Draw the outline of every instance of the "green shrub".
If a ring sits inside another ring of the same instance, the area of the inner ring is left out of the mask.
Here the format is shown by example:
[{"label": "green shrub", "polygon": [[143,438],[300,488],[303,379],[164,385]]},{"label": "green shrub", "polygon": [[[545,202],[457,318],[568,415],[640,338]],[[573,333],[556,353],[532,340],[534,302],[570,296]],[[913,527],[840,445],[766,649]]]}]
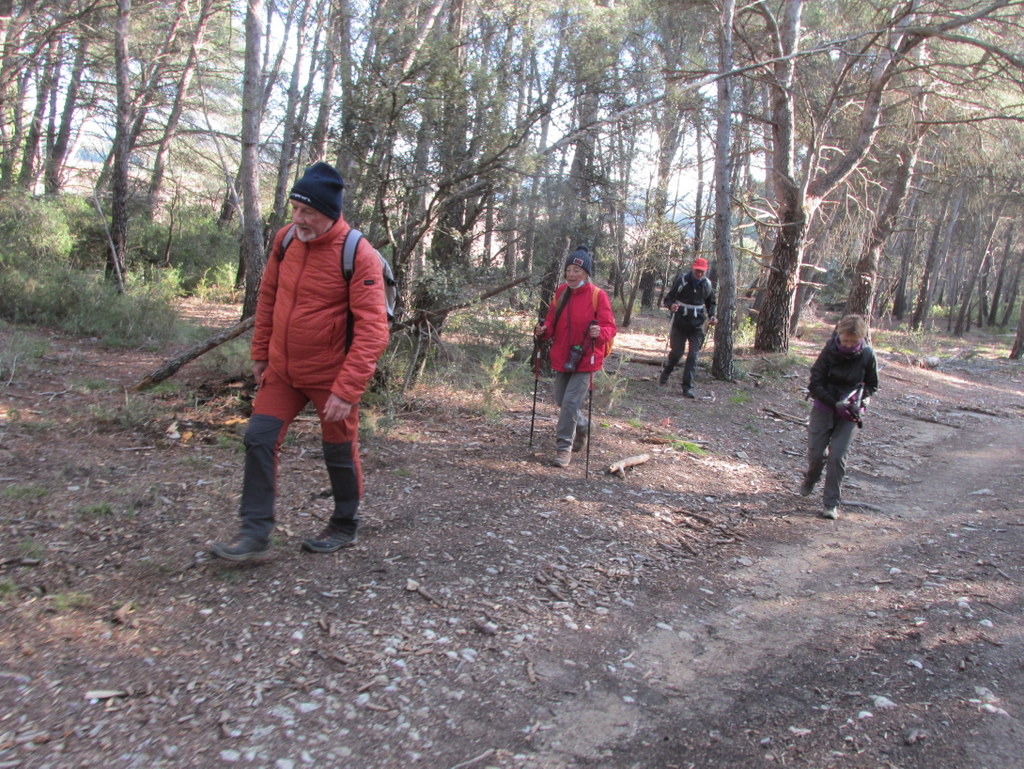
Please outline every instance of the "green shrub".
[{"label": "green shrub", "polygon": [[16,269],[32,273],[41,267],[62,266],[68,264],[75,244],[66,213],[59,200],[35,199],[25,194],[10,192],[0,195],[0,269]]},{"label": "green shrub", "polygon": [[113,347],[158,349],[170,342],[180,341],[184,335],[166,285],[160,283],[144,286],[130,280],[125,294],[118,294],[113,286],[99,274],[54,267],[47,272],[33,276],[19,275],[14,271],[0,270],[0,317],[15,322],[54,326],[79,335],[98,337],[104,345]]},{"label": "green shrub", "polygon": [[232,296],[238,257],[238,240],[234,231],[219,228],[206,207],[194,207],[175,211],[172,224],[141,218],[129,229],[129,262],[127,266],[129,274],[142,273],[149,280],[155,280],[158,273],[164,273],[163,282],[173,285],[176,293],[183,295],[192,295],[200,292],[207,296],[211,294],[227,297]]}]

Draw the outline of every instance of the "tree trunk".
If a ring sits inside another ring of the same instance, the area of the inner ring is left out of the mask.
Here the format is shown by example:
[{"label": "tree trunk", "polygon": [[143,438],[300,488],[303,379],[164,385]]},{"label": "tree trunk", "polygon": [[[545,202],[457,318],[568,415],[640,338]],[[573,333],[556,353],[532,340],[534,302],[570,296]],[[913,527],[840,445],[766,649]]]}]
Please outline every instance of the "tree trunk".
[{"label": "tree trunk", "polygon": [[894,230],[902,204],[906,196],[918,157],[922,132],[916,132],[914,141],[900,153],[900,163],[889,186],[889,195],[885,207],[872,228],[867,243],[855,268],[855,278],[846,302],[845,313],[862,315],[865,319],[870,319],[876,293],[879,262],[884,245]]},{"label": "tree trunk", "polygon": [[262,21],[264,13],[263,0],[248,0],[245,21],[245,57],[242,114],[241,161],[239,172],[239,186],[243,207],[242,235],[240,253],[240,264],[244,273],[245,290],[242,311],[243,319],[254,313],[265,261],[264,229],[262,220],[259,191],[259,148],[263,98],[261,58],[262,44]]},{"label": "tree trunk", "polygon": [[1024,354],[1024,303],[1022,301],[1020,311],[1015,339],[1010,353],[1009,358],[1015,360],[1020,360]]},{"label": "tree trunk", "polygon": [[[736,296],[735,270],[731,240],[732,168],[732,98],[733,78],[721,77],[717,83],[718,107],[715,154],[715,206],[714,233],[718,280],[718,316],[720,320],[715,329],[715,346],[711,370],[712,376],[728,381],[733,380],[733,332]],[[732,26],[735,7],[735,0],[723,0],[719,36],[719,73],[725,73],[733,70],[733,47]]]},{"label": "tree trunk", "polygon": [[43,133],[43,126],[46,109],[57,78],[59,63],[59,37],[54,37],[47,46],[45,55],[40,65],[41,73],[38,78],[35,98],[36,102],[28,132],[25,138],[23,149],[22,162],[17,186],[31,193],[35,184],[40,143]]},{"label": "tree trunk", "polygon": [[131,106],[130,75],[128,63],[128,38],[130,26],[131,0],[117,0],[117,14],[114,32],[114,52],[116,87],[116,111],[115,136],[112,151],[113,160],[112,169],[111,234],[112,248],[108,256],[106,276],[114,280],[119,292],[123,293],[127,245],[128,221],[128,169],[130,149]]},{"label": "tree trunk", "polygon": [[1004,328],[1008,327],[1009,322],[1018,296],[1022,275],[1024,272],[1024,253],[1020,253],[1017,258],[1013,281],[1012,280],[1010,292],[1000,326]]},{"label": "tree trunk", "polygon": [[996,326],[999,308],[1011,261],[1012,246],[1016,230],[1016,222],[1011,222],[1006,230],[1006,236],[1003,254],[998,271],[987,318],[987,326]]},{"label": "tree trunk", "polygon": [[[296,60],[292,68],[281,129],[282,142],[280,146],[272,211],[269,218],[268,232],[274,232],[281,227],[288,218],[286,209],[289,191],[292,181],[294,162],[302,136],[302,127],[299,115],[305,111],[300,108],[300,74],[304,69],[304,41],[309,2],[307,0],[301,4],[296,32]],[[314,68],[310,68],[309,77],[314,79],[317,74]]]},{"label": "tree trunk", "polygon": [[[965,197],[966,185],[960,184],[957,189],[950,188],[943,209],[943,216],[936,222],[932,240],[927,254],[911,325],[912,330],[917,330],[925,324],[931,307],[932,297],[932,281],[936,263],[939,261],[939,254],[947,252],[958,220],[959,211]],[[958,197],[950,208],[950,201],[955,191]],[[945,234],[942,247],[939,243],[940,235],[944,230]]]},{"label": "tree trunk", "polygon": [[1001,201],[992,219],[991,228],[985,241],[977,267],[971,274],[962,294],[963,298],[954,330],[954,335],[958,337],[969,331],[970,318],[969,313],[975,288],[988,263],[992,246],[1000,220],[1001,213],[1005,206],[1005,201]]},{"label": "tree trunk", "polygon": [[44,191],[46,195],[56,195],[62,188],[62,174],[71,143],[74,115],[77,108],[89,42],[87,38],[79,38],[76,42],[76,50],[75,59],[70,72],[66,92],[64,106],[56,133],[52,140],[51,149],[46,161],[44,177]]},{"label": "tree trunk", "polygon": [[805,207],[804,188],[796,178],[795,163],[795,111],[793,101],[793,84],[795,72],[795,59],[789,57],[797,51],[801,33],[802,0],[785,0],[782,22],[777,43],[784,57],[774,64],[774,75],[770,82],[771,106],[773,187],[778,214],[778,224],[770,268],[762,293],[755,334],[754,349],[763,352],[785,352],[789,347],[789,323],[793,308],[794,294],[801,266],[803,243],[809,212]]},{"label": "tree trunk", "polygon": [[154,156],[147,196],[149,202],[148,211],[151,216],[158,206],[164,178],[166,163],[172,140],[176,136],[178,127],[190,90],[191,83],[203,49],[206,28],[213,13],[213,0],[202,0],[195,28],[192,33],[189,51],[184,67],[178,79],[173,102]]}]

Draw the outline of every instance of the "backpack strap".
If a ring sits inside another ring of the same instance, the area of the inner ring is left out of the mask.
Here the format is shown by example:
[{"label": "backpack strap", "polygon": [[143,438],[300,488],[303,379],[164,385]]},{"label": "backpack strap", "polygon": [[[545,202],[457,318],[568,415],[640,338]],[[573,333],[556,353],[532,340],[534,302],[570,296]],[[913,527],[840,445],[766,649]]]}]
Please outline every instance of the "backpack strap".
[{"label": "backpack strap", "polygon": [[[365,236],[357,229],[351,228],[346,236],[340,256],[340,265],[343,278],[348,284],[354,271],[355,254],[360,240]],[[287,249],[295,236],[295,226],[291,225],[286,232],[277,255],[278,261],[282,260]],[[348,317],[345,348],[346,354],[350,348],[354,333],[354,316],[349,305],[347,312]]]},{"label": "backpack strap", "polygon": [[358,229],[351,228],[347,234],[343,245],[341,266],[343,276],[346,282],[350,280],[354,270],[354,265],[355,255],[359,242],[364,236]]},{"label": "backpack strap", "polygon": [[295,236],[295,226],[293,223],[287,230],[277,253],[278,262],[279,261],[283,260],[284,255],[291,242],[292,242]]},{"label": "backpack strap", "polygon": [[[343,246],[341,256],[341,270],[344,279],[348,284],[354,271],[355,254],[360,240],[364,237],[358,229],[351,228],[347,234]],[[350,348],[354,335],[355,319],[351,309],[351,294],[347,303],[347,315],[345,348],[346,356]]]}]

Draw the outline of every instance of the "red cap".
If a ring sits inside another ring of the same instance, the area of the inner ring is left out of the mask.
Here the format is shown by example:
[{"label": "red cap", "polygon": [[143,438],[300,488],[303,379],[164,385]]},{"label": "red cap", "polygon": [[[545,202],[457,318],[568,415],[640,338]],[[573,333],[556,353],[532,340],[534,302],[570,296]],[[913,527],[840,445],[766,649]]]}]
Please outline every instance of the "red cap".
[{"label": "red cap", "polygon": [[694,260],[692,265],[692,269],[707,271],[708,269],[708,262],[704,257],[699,257]]}]

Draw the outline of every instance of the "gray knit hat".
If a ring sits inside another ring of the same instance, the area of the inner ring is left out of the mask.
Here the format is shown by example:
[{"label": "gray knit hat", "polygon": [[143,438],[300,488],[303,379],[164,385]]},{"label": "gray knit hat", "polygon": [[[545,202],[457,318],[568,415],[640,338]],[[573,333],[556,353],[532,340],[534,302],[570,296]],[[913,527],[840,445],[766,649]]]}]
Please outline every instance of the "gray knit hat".
[{"label": "gray knit hat", "polygon": [[589,252],[585,246],[578,246],[570,255],[566,261],[565,266],[574,265],[578,266],[587,272],[588,276],[592,276],[593,272],[593,261]]}]

